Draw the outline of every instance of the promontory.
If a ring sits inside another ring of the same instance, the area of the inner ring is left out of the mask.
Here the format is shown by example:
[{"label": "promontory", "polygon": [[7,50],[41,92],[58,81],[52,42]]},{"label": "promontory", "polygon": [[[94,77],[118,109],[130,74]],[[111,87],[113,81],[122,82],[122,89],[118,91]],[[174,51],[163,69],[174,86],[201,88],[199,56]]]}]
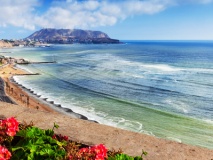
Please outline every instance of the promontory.
[{"label": "promontory", "polygon": [[57,43],[62,44],[81,43],[88,43],[99,44],[106,43],[113,44],[120,43],[120,41],[116,39],[112,39],[105,33],[100,31],[96,31],[77,29],[59,29],[45,28],[47,29],[42,29],[38,31],[35,32],[31,35],[24,39],[35,41],[41,41],[47,43]]}]

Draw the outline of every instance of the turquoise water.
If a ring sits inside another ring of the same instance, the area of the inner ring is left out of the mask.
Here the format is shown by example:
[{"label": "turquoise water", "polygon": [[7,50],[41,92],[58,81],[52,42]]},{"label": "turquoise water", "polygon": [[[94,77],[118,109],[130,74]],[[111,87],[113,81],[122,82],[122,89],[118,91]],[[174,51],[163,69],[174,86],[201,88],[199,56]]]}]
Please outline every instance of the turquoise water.
[{"label": "turquoise water", "polygon": [[78,44],[68,45],[54,45],[49,48],[18,48],[7,50],[12,53],[0,53],[8,56],[17,57],[24,57],[32,61],[50,61],[57,60],[56,64],[33,64],[19,67],[23,68],[35,73],[42,73],[38,76],[30,76],[16,77],[15,79],[38,94],[58,104],[65,108],[69,108],[76,112],[84,115],[103,124],[152,135],[163,138],[185,143],[207,147],[213,149],[213,64],[213,42],[157,42],[149,41],[145,42],[137,41],[128,41],[124,44],[112,45],[82,45]]}]

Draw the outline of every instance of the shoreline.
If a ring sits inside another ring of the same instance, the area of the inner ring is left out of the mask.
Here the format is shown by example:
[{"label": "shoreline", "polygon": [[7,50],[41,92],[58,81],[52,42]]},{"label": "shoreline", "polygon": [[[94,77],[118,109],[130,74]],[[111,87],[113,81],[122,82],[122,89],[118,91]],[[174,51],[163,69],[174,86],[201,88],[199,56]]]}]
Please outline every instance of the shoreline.
[{"label": "shoreline", "polygon": [[22,106],[29,108],[38,109],[36,110],[46,111],[57,114],[64,114],[73,118],[76,118],[93,122],[98,123],[97,121],[91,120],[89,119],[85,116],[75,112],[68,108],[62,108],[64,107],[60,105],[62,104],[55,104],[54,101],[48,101],[47,98],[41,98],[41,95],[38,95],[31,90],[32,89],[27,88],[15,81],[14,76],[35,76],[40,74],[33,74],[21,69],[16,67],[14,63],[9,65],[5,65],[4,67],[0,68],[0,73],[4,73],[1,77],[5,84],[4,90],[6,95],[14,102],[19,105]]}]

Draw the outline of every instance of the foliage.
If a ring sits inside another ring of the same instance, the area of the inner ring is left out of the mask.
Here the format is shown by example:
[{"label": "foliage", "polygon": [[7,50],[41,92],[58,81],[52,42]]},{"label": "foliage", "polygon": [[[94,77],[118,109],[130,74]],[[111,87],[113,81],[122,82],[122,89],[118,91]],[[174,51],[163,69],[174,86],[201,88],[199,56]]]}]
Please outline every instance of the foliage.
[{"label": "foliage", "polygon": [[38,160],[42,159],[49,160],[107,160],[105,159],[112,160],[143,160],[142,156],[147,154],[147,153],[143,151],[141,156],[133,157],[127,155],[122,153],[121,148],[117,151],[114,150],[108,151],[106,147],[102,144],[91,146],[89,146],[69,140],[67,136],[64,136],[60,134],[54,134],[54,129],[59,127],[55,122],[52,129],[43,130],[37,127],[33,126],[33,123],[28,124],[24,123],[25,124],[19,124],[14,117],[5,119],[0,120],[0,160],[20,160],[18,159],[27,160]]},{"label": "foliage", "polygon": [[132,157],[126,154],[120,153],[121,154],[117,154],[108,158],[108,160],[143,160],[143,155],[147,155],[147,152],[143,151],[142,150],[142,155],[140,156]]},{"label": "foliage", "polygon": [[62,159],[65,155],[65,151],[63,147],[64,146],[66,145],[66,142],[61,142],[51,137],[55,134],[53,130],[43,130],[36,127],[30,127],[25,130],[22,130],[18,132],[16,136],[20,137],[18,143],[13,146],[12,149],[13,155],[12,159],[50,159],[48,160],[55,159]]}]

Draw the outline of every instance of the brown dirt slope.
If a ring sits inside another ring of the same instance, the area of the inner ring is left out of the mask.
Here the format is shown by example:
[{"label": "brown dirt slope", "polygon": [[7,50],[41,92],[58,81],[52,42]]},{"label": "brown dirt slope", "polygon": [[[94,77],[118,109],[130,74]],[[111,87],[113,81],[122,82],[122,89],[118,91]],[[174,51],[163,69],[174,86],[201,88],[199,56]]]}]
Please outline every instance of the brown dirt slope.
[{"label": "brown dirt slope", "polygon": [[12,46],[12,44],[8,42],[1,40],[0,41],[0,48],[11,48]]},{"label": "brown dirt slope", "polygon": [[46,129],[48,128],[52,128],[54,122],[61,126],[55,131],[64,135],[68,135],[70,139],[90,145],[103,143],[110,149],[114,148],[117,149],[121,148],[126,153],[132,155],[140,155],[142,149],[148,152],[148,154],[145,159],[148,160],[205,160],[213,160],[213,150],[188,145],[171,141],[160,139],[150,136],[142,134],[132,132],[91,122],[83,120],[70,118],[70,117],[60,114],[56,114],[44,111],[37,110],[10,104],[2,102],[0,102],[0,115],[5,117],[16,116],[20,122],[24,121],[28,122],[33,121],[36,126]]}]

